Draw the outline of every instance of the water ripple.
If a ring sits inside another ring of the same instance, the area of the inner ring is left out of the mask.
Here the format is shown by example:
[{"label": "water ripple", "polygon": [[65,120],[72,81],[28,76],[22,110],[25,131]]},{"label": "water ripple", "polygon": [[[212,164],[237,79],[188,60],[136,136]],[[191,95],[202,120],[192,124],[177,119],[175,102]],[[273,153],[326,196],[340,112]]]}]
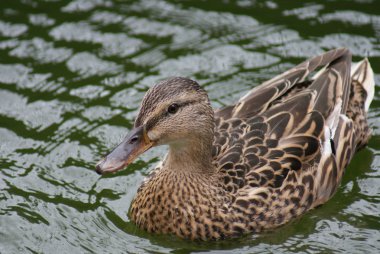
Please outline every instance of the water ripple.
[{"label": "water ripple", "polygon": [[29,15],[29,19],[30,23],[36,26],[40,26],[45,27],[51,26],[55,24],[55,20],[51,18],[47,15],[43,13],[39,14],[31,14]]},{"label": "water ripple", "polygon": [[112,2],[111,1],[97,0],[73,0],[75,1],[71,1],[69,4],[62,8],[62,11],[67,12],[80,12],[89,11],[95,8],[96,7],[102,6],[103,7],[108,7],[112,6]]},{"label": "water ripple", "polygon": [[40,38],[34,38],[30,41],[23,41],[19,42],[18,46],[9,52],[10,55],[20,58],[33,58],[36,62],[43,63],[57,63],[62,62],[69,58],[72,54],[72,50],[67,48],[55,48],[52,43],[47,42]]},{"label": "water ripple", "polygon": [[129,37],[122,33],[103,33],[96,31],[93,27],[86,23],[80,22],[82,23],[66,23],[52,29],[49,34],[56,40],[60,40],[82,42],[87,42],[92,43],[101,44],[103,47],[101,51],[103,55],[108,56],[115,56],[124,57],[135,53],[141,50],[147,46],[145,43],[138,39]]},{"label": "water ripple", "polygon": [[308,19],[315,18],[319,16],[319,12],[324,9],[324,6],[319,4],[314,4],[316,5],[309,5],[305,7],[298,8],[290,10],[286,10],[282,13],[286,16],[294,15],[298,17],[299,19],[303,20]]},{"label": "water ripple", "polygon": [[0,20],[0,33],[2,36],[11,37],[17,37],[25,33],[28,29],[28,27],[26,25],[22,24],[13,24],[5,22],[4,22]]},{"label": "water ripple", "polygon": [[175,75],[192,76],[199,74],[204,76],[207,72],[209,75],[215,74],[224,75],[231,74],[240,69],[249,69],[267,66],[278,62],[279,58],[270,55],[246,51],[237,46],[230,45],[226,45],[205,51],[198,55],[194,54],[174,59],[167,60],[157,66],[157,68],[163,76],[171,76]]},{"label": "water ripple", "polygon": [[379,19],[380,19],[380,17],[378,17],[370,15],[360,12],[347,10],[348,11],[337,11],[333,13],[331,13],[325,14],[320,17],[319,18],[320,21],[324,23],[334,21],[336,21],[348,23],[359,26],[370,24],[373,20],[374,18]]},{"label": "water ripple", "polygon": [[26,99],[17,94],[2,90],[0,90],[0,96],[2,99],[0,102],[0,114],[5,116],[14,118],[21,121],[30,128],[34,128],[40,130],[42,130],[50,126],[55,123],[60,123],[62,120],[62,114],[72,109],[72,105],[65,104],[56,100],[50,101],[45,101],[39,100],[28,104]]},{"label": "water ripple", "polygon": [[67,61],[67,66],[70,71],[76,72],[83,77],[88,77],[96,75],[100,76],[107,74],[115,74],[121,71],[122,67],[121,66],[109,61],[103,60],[92,54],[87,52],[84,52],[76,54]]},{"label": "water ripple", "polygon": [[353,54],[358,56],[365,57],[371,57],[380,56],[380,52],[374,44],[377,40],[375,38],[371,38],[363,36],[348,34],[332,34],[324,36],[321,40],[321,46],[326,48],[347,47],[351,50]]}]

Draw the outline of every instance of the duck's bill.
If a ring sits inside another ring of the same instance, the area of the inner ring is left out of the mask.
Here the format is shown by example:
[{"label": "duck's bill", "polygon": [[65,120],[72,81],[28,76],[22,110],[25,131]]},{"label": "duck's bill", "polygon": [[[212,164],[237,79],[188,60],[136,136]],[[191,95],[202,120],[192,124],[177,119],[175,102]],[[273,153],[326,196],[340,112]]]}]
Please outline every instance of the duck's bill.
[{"label": "duck's bill", "polygon": [[153,146],[153,142],[150,141],[145,132],[143,126],[136,128],[132,130],[122,142],[110,153],[100,161],[96,164],[96,173],[101,174],[116,172],[127,167],[131,163],[141,154]]}]

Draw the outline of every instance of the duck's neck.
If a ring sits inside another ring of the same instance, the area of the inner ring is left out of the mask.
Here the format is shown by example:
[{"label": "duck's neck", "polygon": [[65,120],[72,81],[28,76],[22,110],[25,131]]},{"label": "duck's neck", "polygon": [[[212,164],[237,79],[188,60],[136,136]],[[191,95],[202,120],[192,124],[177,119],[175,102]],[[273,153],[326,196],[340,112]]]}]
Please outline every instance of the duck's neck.
[{"label": "duck's neck", "polygon": [[196,137],[186,140],[182,140],[178,142],[173,143],[169,145],[169,152],[165,161],[164,166],[167,169],[181,172],[198,173],[203,173],[207,174],[214,173],[215,169],[212,163],[212,148],[213,136],[210,135],[210,137],[204,137],[200,136]]}]

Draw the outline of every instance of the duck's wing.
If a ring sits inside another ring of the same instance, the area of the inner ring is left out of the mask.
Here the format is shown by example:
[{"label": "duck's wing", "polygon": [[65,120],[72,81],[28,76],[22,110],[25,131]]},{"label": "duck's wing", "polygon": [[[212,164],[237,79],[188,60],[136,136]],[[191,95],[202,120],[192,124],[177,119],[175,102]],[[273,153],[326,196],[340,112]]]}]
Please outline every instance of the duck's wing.
[{"label": "duck's wing", "polygon": [[[337,49],[311,59],[254,89],[241,99],[233,109],[223,113],[224,117],[217,118],[216,130],[214,146],[214,157],[215,163],[224,177],[225,187],[230,191],[235,191],[245,186],[257,187],[259,186],[280,187],[283,183],[289,172],[295,172],[312,167],[320,162],[323,146],[329,146],[330,150],[335,150],[335,145],[330,136],[338,127],[339,115],[346,111],[350,88],[350,71],[351,55],[347,49]],[[320,66],[326,66],[323,71],[317,74],[314,80],[310,82],[305,81],[306,76]]]}]

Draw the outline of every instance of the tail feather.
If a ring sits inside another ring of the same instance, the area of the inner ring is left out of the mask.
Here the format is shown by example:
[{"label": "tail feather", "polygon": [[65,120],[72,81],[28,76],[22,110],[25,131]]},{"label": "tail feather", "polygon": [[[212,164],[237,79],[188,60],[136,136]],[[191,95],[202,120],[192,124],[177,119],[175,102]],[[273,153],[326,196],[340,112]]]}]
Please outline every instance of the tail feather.
[{"label": "tail feather", "polygon": [[373,71],[367,59],[365,59],[360,62],[356,64],[352,67],[351,86],[351,90],[349,103],[346,115],[353,121],[353,126],[355,133],[355,138],[356,150],[362,148],[368,141],[371,135],[371,131],[368,125],[367,117],[367,113],[371,102],[374,96],[374,92],[375,84]]},{"label": "tail feather", "polygon": [[370,64],[367,58],[365,58],[365,59],[359,62],[352,65],[351,74],[352,72],[352,80],[357,82],[362,85],[363,89],[365,90],[366,94],[365,102],[364,103],[365,111],[368,112],[369,106],[373,99],[374,95],[375,82],[374,79],[374,74]]},{"label": "tail feather", "polygon": [[[334,109],[329,115],[326,120],[324,139],[322,143],[322,155],[318,169],[316,172],[316,181],[320,183],[316,188],[316,200],[314,205],[322,204],[328,200],[334,193],[340,182],[345,169],[351,160],[355,152],[367,143],[371,133],[367,120],[367,112],[374,95],[374,75],[367,58],[358,63],[353,63],[351,67],[351,82],[346,83],[349,87],[349,96],[346,102],[344,102],[344,96],[341,97],[343,101],[347,106],[347,110],[339,110],[344,107],[340,105],[339,100],[337,100]],[[328,67],[316,75],[315,80],[321,79],[327,79],[323,76],[329,70]],[[344,70],[343,67],[340,71]]]}]

